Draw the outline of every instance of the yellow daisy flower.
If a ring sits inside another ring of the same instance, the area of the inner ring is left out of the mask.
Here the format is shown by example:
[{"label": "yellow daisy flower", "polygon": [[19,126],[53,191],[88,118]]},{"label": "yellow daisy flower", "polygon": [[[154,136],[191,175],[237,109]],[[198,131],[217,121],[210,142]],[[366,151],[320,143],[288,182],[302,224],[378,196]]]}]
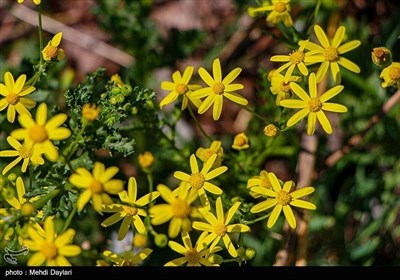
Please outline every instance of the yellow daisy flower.
[{"label": "yellow daisy flower", "polygon": [[288,55],[275,55],[270,58],[270,61],[275,62],[287,62],[274,71],[274,75],[280,73],[287,68],[284,78],[284,83],[289,83],[293,72],[296,67],[304,77],[308,75],[308,70],[306,65],[310,65],[319,62],[321,62],[325,59],[322,57],[314,56],[312,52],[304,52],[305,44],[299,46],[299,48]]},{"label": "yellow daisy flower", "polygon": [[6,200],[14,209],[19,210],[20,210],[22,215],[26,217],[30,216],[34,213],[35,209],[34,205],[33,203],[41,197],[38,196],[32,197],[28,200],[24,197],[25,193],[25,188],[24,183],[21,177],[18,177],[16,181],[16,185],[17,197],[13,196],[9,198],[6,198]]},{"label": "yellow daisy flower", "polygon": [[192,91],[197,89],[201,87],[201,85],[189,84],[191,78],[194,70],[194,66],[188,66],[184,71],[182,76],[179,71],[175,71],[172,76],[173,82],[165,81],[161,82],[161,89],[171,91],[167,96],[162,99],[159,105],[161,109],[165,106],[174,102],[181,94],[183,97],[181,110],[185,110],[187,108],[189,99],[197,108],[200,106],[201,102],[199,98],[193,98]]},{"label": "yellow daisy flower", "polygon": [[188,266],[220,266],[217,264],[213,264],[209,262],[208,257],[210,253],[214,253],[218,251],[222,250],[222,248],[218,246],[214,247],[211,251],[209,248],[203,248],[202,240],[204,235],[199,237],[194,247],[193,247],[191,239],[188,232],[181,232],[182,239],[184,246],[174,241],[169,241],[168,245],[172,250],[184,256],[167,262],[164,266],[181,266],[185,264]]},{"label": "yellow daisy flower", "polygon": [[267,170],[261,170],[258,176],[255,176],[251,178],[247,181],[247,188],[250,189],[250,192],[249,192],[252,197],[257,198],[261,197],[262,196],[258,193],[256,193],[251,189],[254,187],[262,187],[267,189],[271,189],[272,187],[268,177],[269,172],[265,171]]},{"label": "yellow daisy flower", "polygon": [[63,60],[65,56],[64,51],[63,49],[59,48],[58,47],[61,41],[62,37],[62,32],[57,32],[53,37],[48,43],[46,47],[42,50],[43,59],[47,61],[51,61],[52,59],[57,57],[58,62],[59,61]]},{"label": "yellow daisy flower", "polygon": [[148,151],[145,151],[145,152],[138,155],[138,160],[139,164],[143,170],[147,170],[146,171],[151,169],[154,163],[154,157],[152,153]]},{"label": "yellow daisy flower", "polygon": [[269,137],[275,137],[279,132],[279,128],[277,127],[273,124],[268,124],[268,125],[264,127],[263,131],[266,136]]},{"label": "yellow daisy flower", "polygon": [[123,190],[123,181],[118,179],[112,179],[113,176],[117,174],[119,170],[117,167],[113,166],[106,169],[103,163],[99,162],[95,162],[92,172],[91,174],[86,168],[80,167],[75,170],[76,173],[72,174],[69,179],[69,182],[76,187],[81,189],[85,189],[78,199],[77,206],[78,211],[82,211],[85,206],[91,198],[94,209],[100,213],[102,210],[102,204],[112,204],[113,202],[109,195],[106,193],[113,194],[117,194]]},{"label": "yellow daisy flower", "polygon": [[47,266],[71,266],[70,262],[68,261],[66,257],[71,257],[79,255],[81,252],[81,248],[76,245],[70,245],[76,232],[72,229],[67,229],[65,232],[58,236],[55,231],[54,222],[52,217],[47,217],[44,223],[44,228],[45,236],[42,235],[32,227],[27,228],[30,239],[24,240],[24,244],[28,246],[29,250],[36,253],[31,256],[27,263],[28,266],[42,266],[45,262]]},{"label": "yellow daisy flower", "polygon": [[238,67],[233,70],[223,79],[221,69],[220,61],[218,58],[213,61],[213,77],[202,67],[197,71],[202,79],[208,86],[204,88],[199,89],[193,92],[192,97],[195,98],[203,98],[207,96],[207,98],[203,101],[198,109],[198,113],[201,114],[205,113],[214,103],[213,110],[213,119],[218,120],[221,114],[223,105],[223,96],[230,100],[234,102],[244,106],[248,104],[248,101],[242,96],[234,91],[242,89],[245,87],[241,84],[231,84],[237,76],[241,73],[242,69]]},{"label": "yellow daisy flower", "polygon": [[143,196],[139,199],[137,199],[137,183],[135,177],[130,177],[128,184],[128,192],[125,190],[118,193],[121,201],[126,204],[116,204],[102,205],[103,209],[102,212],[115,213],[100,224],[104,227],[107,227],[116,223],[122,219],[123,220],[118,233],[118,240],[123,240],[128,232],[131,225],[141,234],[146,234],[146,228],[140,216],[146,216],[147,212],[141,208],[148,204],[159,196],[159,194],[157,191],[147,194]]},{"label": "yellow daisy flower", "polygon": [[331,134],[332,132],[332,127],[324,111],[327,111],[341,113],[347,112],[347,108],[343,105],[335,103],[328,102],[327,101],[342,91],[344,87],[341,85],[335,86],[319,96],[317,93],[317,85],[315,73],[311,73],[308,81],[309,85],[309,95],[297,84],[293,82],[289,83],[292,90],[301,100],[295,99],[288,99],[280,102],[281,106],[289,108],[300,108],[301,110],[294,114],[287,122],[287,126],[292,126],[308,115],[307,134],[310,135],[314,134],[316,122],[317,118],[326,133]]},{"label": "yellow daisy flower", "polygon": [[287,221],[291,228],[296,228],[296,220],[290,206],[293,206],[306,209],[315,210],[316,206],[310,202],[298,199],[309,194],[313,193],[315,189],[312,187],[306,187],[290,192],[291,188],[295,185],[293,181],[288,181],[284,183],[282,188],[280,183],[274,173],[271,172],[267,175],[272,186],[272,190],[271,188],[260,187],[256,186],[252,188],[252,191],[271,198],[267,198],[266,200],[255,205],[249,210],[253,213],[258,213],[274,207],[268,219],[267,225],[269,229],[274,226],[282,210]]},{"label": "yellow daisy flower", "polygon": [[33,148],[33,142],[25,142],[22,144],[12,137],[8,135],[7,142],[16,150],[6,150],[0,151],[0,157],[18,157],[5,167],[2,172],[2,175],[4,175],[11,169],[21,161],[22,161],[21,171],[24,173],[26,172],[29,162],[32,162],[34,164],[40,164],[40,165],[44,164],[44,161],[37,149]]},{"label": "yellow daisy flower", "polygon": [[256,8],[252,7],[248,8],[248,14],[252,17],[254,17],[257,13],[264,12],[270,12],[266,19],[267,21],[272,23],[273,24],[277,24],[282,21],[285,25],[286,26],[293,26],[293,21],[290,14],[290,0],[272,0],[272,6],[269,2],[264,2],[262,6],[263,7]]},{"label": "yellow daisy flower", "polygon": [[23,128],[17,129],[11,132],[11,136],[19,140],[25,139],[25,141],[29,141],[34,143],[34,149],[38,149],[38,153],[44,153],[49,160],[54,161],[58,160],[58,151],[54,144],[50,140],[63,140],[69,137],[71,133],[69,129],[64,127],[58,127],[66,121],[67,115],[63,113],[57,114],[47,121],[47,107],[46,103],[41,103],[38,107],[36,114],[36,121],[34,121],[30,115],[21,115],[17,118]]},{"label": "yellow daisy flower", "polygon": [[212,167],[213,168],[215,168],[221,166],[221,163],[223,155],[223,149],[221,141],[218,141],[214,140],[211,144],[209,148],[205,148],[201,147],[197,149],[196,154],[197,158],[199,158],[202,162],[206,162],[212,155],[217,154],[217,157]]},{"label": "yellow daisy flower", "polygon": [[[40,5],[41,1],[42,0],[33,0],[34,4],[39,5]],[[21,3],[20,4],[24,2],[24,0],[16,0],[19,2],[17,3]]]},{"label": "yellow daisy flower", "polygon": [[182,184],[173,192],[167,186],[160,184],[157,189],[161,196],[167,203],[165,204],[158,204],[151,207],[149,211],[151,218],[151,223],[154,225],[159,225],[170,221],[168,232],[168,236],[171,238],[175,238],[181,231],[185,231],[189,232],[191,229],[191,217],[193,216],[195,209],[191,204],[197,199],[197,191],[189,188],[184,184]]},{"label": "yellow daisy flower", "polygon": [[287,99],[291,97],[290,86],[289,87],[290,82],[299,82],[301,77],[297,76],[291,76],[287,82],[284,81],[284,77],[282,74],[274,72],[274,73],[271,77],[271,85],[270,89],[273,95],[276,95],[276,106],[280,106],[280,101],[283,100]]},{"label": "yellow daisy flower", "polygon": [[387,87],[394,85],[396,85],[400,90],[400,63],[396,62],[392,62],[392,64],[382,70],[382,71],[379,77],[384,79],[384,82],[382,82],[382,87],[386,88]]},{"label": "yellow daisy flower", "polygon": [[100,107],[96,106],[98,105],[94,103],[94,104],[87,103],[83,105],[82,110],[82,118],[84,122],[89,123],[90,123],[97,119],[100,113]]},{"label": "yellow daisy flower", "polygon": [[7,120],[12,123],[15,121],[16,110],[19,115],[27,114],[31,117],[31,113],[26,108],[33,108],[37,102],[33,100],[22,96],[25,96],[31,93],[36,89],[32,86],[25,86],[26,76],[25,74],[20,75],[15,82],[13,75],[9,72],[4,73],[4,84],[0,82],[0,95],[4,96],[5,98],[0,99],[0,112],[8,107],[7,114]]},{"label": "yellow daisy flower", "polygon": [[236,201],[224,216],[224,212],[221,197],[218,197],[216,201],[216,218],[210,211],[203,208],[198,209],[204,218],[208,223],[197,221],[193,222],[193,228],[199,230],[210,233],[200,242],[207,245],[211,243],[210,247],[211,249],[215,247],[221,239],[222,239],[225,246],[228,251],[232,257],[237,257],[238,255],[237,251],[228,233],[239,232],[247,232],[251,230],[247,225],[241,224],[230,224],[231,221],[234,215],[237,211],[241,203]]},{"label": "yellow daisy flower", "polygon": [[337,29],[332,40],[330,41],[323,30],[319,25],[314,25],[314,31],[317,38],[321,45],[321,46],[308,41],[303,41],[299,43],[304,46],[304,48],[311,51],[316,58],[320,58],[323,60],[317,62],[322,62],[316,74],[318,84],[321,81],[327,72],[329,67],[331,72],[332,77],[336,84],[340,84],[341,79],[339,65],[353,72],[358,73],[360,72],[360,68],[356,64],[342,56],[344,54],[358,47],[362,43],[358,40],[354,40],[341,45],[345,35],[345,27],[341,26]]},{"label": "yellow daisy flower", "polygon": [[[134,255],[132,251],[125,252],[120,254],[117,254],[109,250],[104,250],[103,254],[107,260],[114,264],[112,265],[115,266],[140,266],[146,258],[150,257],[149,256],[153,251],[152,249],[146,248],[142,250],[135,254]],[[96,266],[109,266],[108,262],[101,260],[96,261]]]},{"label": "yellow daisy flower", "polygon": [[232,146],[233,149],[238,150],[248,149],[250,147],[248,138],[247,138],[246,134],[242,132],[242,133],[237,134],[234,138]]},{"label": "yellow daisy flower", "polygon": [[174,173],[174,177],[184,182],[188,183],[190,187],[196,190],[204,207],[210,207],[206,192],[205,191],[211,192],[216,195],[220,195],[224,192],[219,187],[209,182],[208,181],[220,175],[229,169],[225,166],[221,166],[210,171],[217,157],[216,153],[208,159],[204,164],[200,172],[199,171],[197,160],[193,153],[190,158],[190,163],[191,173],[190,175],[181,171],[177,171]]}]

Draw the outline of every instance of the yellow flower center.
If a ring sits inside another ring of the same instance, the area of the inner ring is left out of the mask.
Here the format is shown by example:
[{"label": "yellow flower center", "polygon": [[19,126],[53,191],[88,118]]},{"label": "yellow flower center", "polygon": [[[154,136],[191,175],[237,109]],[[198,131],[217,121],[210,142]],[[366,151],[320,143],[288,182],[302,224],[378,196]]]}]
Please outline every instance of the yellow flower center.
[{"label": "yellow flower center", "polygon": [[325,54],[324,52],[325,58],[326,60],[331,62],[336,61],[339,57],[339,53],[337,49],[333,47],[329,47],[325,49]]},{"label": "yellow flower center", "polygon": [[43,142],[48,139],[48,135],[46,130],[44,126],[40,125],[35,125],[31,127],[29,131],[29,136],[35,143],[39,143]]},{"label": "yellow flower center", "polygon": [[292,198],[288,192],[282,190],[278,192],[276,198],[277,202],[282,205],[285,206],[291,202],[292,200]]},{"label": "yellow flower center", "polygon": [[18,94],[10,93],[9,93],[6,98],[6,100],[9,104],[14,105],[18,104],[18,103],[20,99],[19,95]]},{"label": "yellow flower center", "polygon": [[290,54],[289,55],[289,59],[291,64],[298,64],[302,62],[303,62],[305,56],[303,52],[301,51],[296,51]]},{"label": "yellow flower center", "polygon": [[123,207],[123,211],[129,216],[133,216],[137,214],[137,208],[129,206],[124,205]]},{"label": "yellow flower center", "polygon": [[289,83],[286,83],[282,81],[280,88],[281,90],[282,91],[286,93],[290,91],[290,88]]},{"label": "yellow flower center", "polygon": [[53,242],[45,241],[42,246],[41,250],[40,251],[46,258],[47,259],[54,259],[57,255],[57,248],[54,244]]},{"label": "yellow flower center", "polygon": [[192,187],[198,190],[198,189],[202,188],[205,181],[204,175],[201,173],[193,173],[195,174],[191,174],[191,176],[189,180],[189,183],[191,186]]},{"label": "yellow flower center", "polygon": [[34,212],[35,208],[34,210],[34,205],[30,202],[26,202],[22,204],[21,208],[21,212],[22,216],[28,217],[26,216],[32,216],[30,215]]},{"label": "yellow flower center", "polygon": [[322,104],[320,100],[318,99],[320,98],[313,98],[309,101],[308,106],[309,104],[309,110],[312,112],[317,112],[321,110],[322,106]]},{"label": "yellow flower center", "polygon": [[190,211],[190,208],[187,202],[181,199],[177,198],[171,203],[173,216],[179,218],[185,218],[189,215]]},{"label": "yellow flower center", "polygon": [[53,46],[49,44],[43,51],[45,57],[49,58],[50,59],[51,59],[55,57],[56,57],[58,48]]},{"label": "yellow flower center", "polygon": [[399,80],[400,78],[400,67],[392,66],[391,68],[390,66],[389,73],[389,78],[392,80]]},{"label": "yellow flower center", "polygon": [[195,250],[197,249],[192,248],[188,250],[185,256],[189,264],[195,264],[199,263],[200,258],[200,254]]},{"label": "yellow flower center", "polygon": [[186,85],[182,83],[181,83],[177,85],[176,85],[175,89],[178,94],[185,94],[188,90],[188,89],[187,85]]},{"label": "yellow flower center", "polygon": [[[267,125],[264,129],[264,134],[267,136],[271,137],[276,136],[277,132],[278,134],[278,129],[275,125],[271,124]],[[267,180],[266,177],[265,180]]]},{"label": "yellow flower center", "polygon": [[101,182],[100,184],[100,182],[96,180],[92,180],[92,181],[89,186],[89,189],[94,193],[101,193],[103,190],[103,186]]},{"label": "yellow flower center", "polygon": [[223,84],[218,82],[219,83],[215,83],[212,88],[215,94],[219,94],[220,95],[224,93],[225,87]]},{"label": "yellow flower center", "polygon": [[237,137],[235,140],[235,144],[238,146],[244,146],[246,143],[246,139],[243,137]]},{"label": "yellow flower center", "polygon": [[222,237],[224,236],[227,230],[226,226],[223,224],[219,224],[215,226],[214,227],[214,233],[219,236]]},{"label": "yellow flower center", "polygon": [[29,159],[32,155],[32,150],[34,149],[29,149],[24,145],[20,147],[18,151],[21,158],[25,159]]},{"label": "yellow flower center", "polygon": [[276,12],[281,13],[285,11],[286,9],[285,3],[281,2],[278,2],[274,4],[274,8]]}]

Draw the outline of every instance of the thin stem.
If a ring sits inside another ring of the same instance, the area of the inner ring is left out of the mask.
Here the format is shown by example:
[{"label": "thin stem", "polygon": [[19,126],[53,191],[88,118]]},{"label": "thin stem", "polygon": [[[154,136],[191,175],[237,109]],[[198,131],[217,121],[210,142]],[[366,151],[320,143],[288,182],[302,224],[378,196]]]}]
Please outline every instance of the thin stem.
[{"label": "thin stem", "polygon": [[199,122],[190,106],[187,107],[191,116],[195,122],[196,125],[205,137],[209,142],[212,142],[213,140],[205,131],[203,127]]},{"label": "thin stem", "polygon": [[247,111],[251,113],[254,116],[258,118],[265,123],[268,123],[262,116],[257,113],[246,106],[242,106],[240,107]]},{"label": "thin stem", "polygon": [[34,208],[37,209],[41,208],[42,206],[52,199],[58,195],[61,191],[60,189],[55,189],[49,193],[38,200],[34,202]]},{"label": "thin stem", "polygon": [[77,205],[76,203],[73,209],[69,215],[67,219],[64,224],[62,229],[61,232],[62,233],[66,231],[74,216],[77,210]]},{"label": "thin stem", "polygon": [[257,222],[265,219],[269,217],[271,213],[269,213],[265,215],[253,220],[249,221],[245,221],[242,223],[247,224],[253,224]]},{"label": "thin stem", "polygon": [[[153,181],[153,177],[151,172],[147,172],[147,179],[149,187],[150,198],[149,199],[150,201],[148,209],[149,209],[152,207],[153,203],[152,198],[152,194],[154,186],[153,187],[154,182]],[[150,216],[151,215],[146,215],[145,219],[146,227],[150,232],[150,233],[154,235],[157,234],[154,230],[151,225]]]}]

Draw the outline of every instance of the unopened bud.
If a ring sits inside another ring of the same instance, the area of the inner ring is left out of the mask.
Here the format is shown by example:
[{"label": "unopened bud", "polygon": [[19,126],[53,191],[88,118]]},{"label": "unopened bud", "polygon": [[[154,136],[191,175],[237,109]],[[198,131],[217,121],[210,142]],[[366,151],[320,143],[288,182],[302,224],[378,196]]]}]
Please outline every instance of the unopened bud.
[{"label": "unopened bud", "polygon": [[392,55],[390,50],[384,47],[379,47],[377,48],[373,48],[373,50],[371,53],[371,58],[374,64],[380,67],[386,67],[391,64],[392,60]]}]

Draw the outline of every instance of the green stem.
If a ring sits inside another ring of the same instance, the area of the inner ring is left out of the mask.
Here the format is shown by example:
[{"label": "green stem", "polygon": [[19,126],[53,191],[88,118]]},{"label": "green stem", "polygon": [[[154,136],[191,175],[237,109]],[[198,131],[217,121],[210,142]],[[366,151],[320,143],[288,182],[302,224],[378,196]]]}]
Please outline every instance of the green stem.
[{"label": "green stem", "polygon": [[212,142],[213,140],[205,131],[203,127],[199,122],[190,106],[187,107],[191,116],[195,122],[196,125],[205,137],[209,142]]},{"label": "green stem", "polygon": [[77,135],[74,139],[64,151],[61,155],[60,158],[60,162],[63,163],[69,162],[71,156],[75,153],[79,146],[78,143],[82,138],[82,135],[87,125],[83,124]]},{"label": "green stem", "polygon": [[77,210],[77,205],[76,203],[73,209],[69,215],[67,219],[64,224],[62,229],[61,232],[62,233],[66,231],[74,216]]},{"label": "green stem", "polygon": [[271,213],[269,213],[265,215],[251,221],[245,221],[242,223],[247,224],[253,224],[257,222],[265,219],[269,217]]},{"label": "green stem", "polygon": [[[148,209],[150,209],[153,205],[154,204],[152,200],[152,193],[154,188],[153,183],[153,177],[151,172],[148,172],[147,175],[147,179],[149,187],[149,191],[150,195],[149,199],[150,201]],[[151,215],[146,215],[145,219],[146,227],[153,235],[156,234],[151,225],[150,216]]]},{"label": "green stem", "polygon": [[60,189],[55,189],[49,193],[41,198],[35,202],[34,203],[34,208],[37,209],[41,208],[42,206],[52,199],[58,195],[61,191]]},{"label": "green stem", "polygon": [[246,106],[242,106],[240,107],[247,111],[251,113],[254,116],[258,118],[265,123],[268,123],[268,121],[267,121],[260,115]]}]

